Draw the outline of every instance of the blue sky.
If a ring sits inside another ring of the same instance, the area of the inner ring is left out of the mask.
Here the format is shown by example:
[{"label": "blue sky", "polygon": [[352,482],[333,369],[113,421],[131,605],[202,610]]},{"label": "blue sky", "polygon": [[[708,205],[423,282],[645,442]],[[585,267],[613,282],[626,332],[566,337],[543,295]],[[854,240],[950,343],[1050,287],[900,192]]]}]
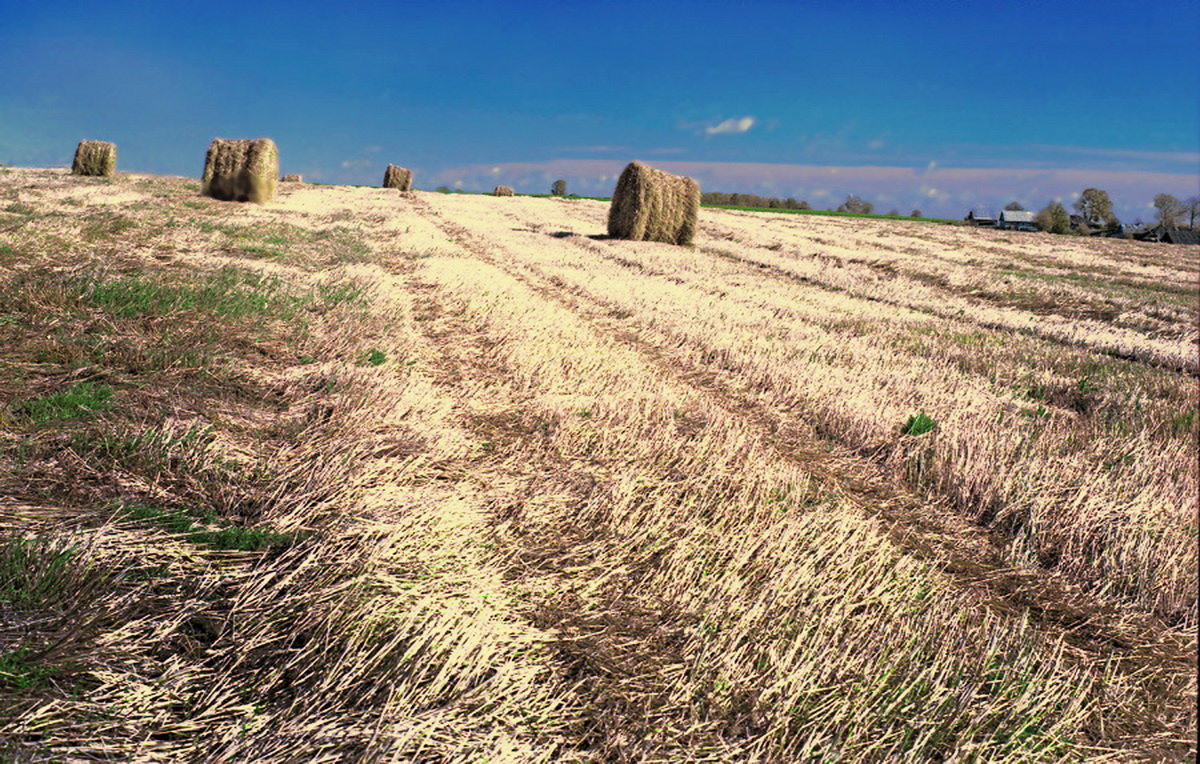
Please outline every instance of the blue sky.
[{"label": "blue sky", "polygon": [[564,177],[574,193],[608,194],[622,164],[634,158],[696,176],[707,189],[802,197],[823,208],[854,192],[882,207],[958,216],[969,206],[999,206],[1013,198],[1035,207],[1093,185],[1109,189],[1123,218],[1150,217],[1149,202],[1159,190],[1186,197],[1200,193],[1200,6],[1192,0],[1137,5],[1126,2],[757,2],[264,2],[0,2],[0,162],[29,166],[64,166],[83,137],[117,141],[121,170],[198,176],[210,138],[270,136],[280,145],[282,170],[326,182],[378,184],[389,161],[414,168],[416,187],[460,186],[474,191],[509,182],[520,191],[545,192],[553,178]]}]

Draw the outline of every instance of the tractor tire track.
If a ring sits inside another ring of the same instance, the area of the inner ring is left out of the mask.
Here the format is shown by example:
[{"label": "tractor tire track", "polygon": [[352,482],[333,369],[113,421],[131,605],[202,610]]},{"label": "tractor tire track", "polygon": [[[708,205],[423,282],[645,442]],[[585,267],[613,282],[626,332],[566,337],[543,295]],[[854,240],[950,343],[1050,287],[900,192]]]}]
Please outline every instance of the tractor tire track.
[{"label": "tractor tire track", "polygon": [[[525,618],[540,631],[559,635],[549,643],[559,662],[551,692],[566,700],[563,707],[574,711],[569,738],[560,741],[559,756],[577,756],[590,762],[598,751],[602,760],[625,760],[623,749],[630,737],[649,737],[655,732],[650,720],[668,724],[673,709],[665,708],[671,689],[670,679],[683,667],[681,628],[672,622],[678,614],[661,612],[618,594],[611,595],[601,613],[588,612],[568,594],[526,602]],[[487,385],[489,404],[508,411],[531,408],[530,396],[504,383],[512,376],[495,351],[503,343],[485,323],[454,305],[456,298],[446,287],[423,277],[411,262],[382,264],[414,297],[416,328],[427,344],[422,354],[433,381],[451,398],[461,426],[492,445],[497,436],[493,424],[473,413],[471,389]],[[471,481],[482,501],[492,507],[498,522],[514,507],[551,484],[571,504],[584,505],[597,488],[597,481],[585,470],[566,465],[560,455],[545,453],[516,462],[499,460],[503,447],[464,459],[458,478]],[[512,567],[509,578],[528,588],[545,590],[555,584],[563,566],[582,567],[594,561],[581,549],[606,531],[581,525],[555,525],[546,537],[531,529],[523,530],[519,548],[507,549]],[[724,742],[714,729],[693,730],[689,741],[667,745],[665,760],[693,760],[694,746],[716,751]],[[517,423],[515,437],[538,437],[538,430]]]}]

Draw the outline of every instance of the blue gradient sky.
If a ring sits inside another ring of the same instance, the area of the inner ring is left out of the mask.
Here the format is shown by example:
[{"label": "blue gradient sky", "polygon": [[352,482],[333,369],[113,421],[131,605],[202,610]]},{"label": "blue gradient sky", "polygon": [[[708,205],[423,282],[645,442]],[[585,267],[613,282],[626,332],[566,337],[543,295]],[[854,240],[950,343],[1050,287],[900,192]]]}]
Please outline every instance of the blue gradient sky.
[{"label": "blue gradient sky", "polygon": [[505,181],[521,191],[545,192],[554,177],[565,177],[574,193],[607,194],[621,165],[634,158],[696,175],[707,189],[796,196],[823,208],[854,192],[882,206],[961,216],[967,206],[999,206],[1014,197],[1034,207],[1094,185],[1110,189],[1122,218],[1147,217],[1153,193],[1200,194],[1200,4],[1175,0],[1137,6],[1127,2],[852,3],[610,2],[331,2],[0,2],[0,163],[37,166],[64,166],[82,137],[117,141],[122,171],[198,175],[210,138],[272,136],[280,146],[283,170],[327,182],[378,184],[388,161],[412,167],[418,188],[448,185],[480,190]]}]

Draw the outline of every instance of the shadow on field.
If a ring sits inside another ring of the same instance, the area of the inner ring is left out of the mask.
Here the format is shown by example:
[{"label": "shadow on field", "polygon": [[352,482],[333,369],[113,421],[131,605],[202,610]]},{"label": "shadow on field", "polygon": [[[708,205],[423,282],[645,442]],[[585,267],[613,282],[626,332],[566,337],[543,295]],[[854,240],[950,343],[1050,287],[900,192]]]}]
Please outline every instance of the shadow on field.
[{"label": "shadow on field", "polygon": [[587,235],[572,231],[558,231],[547,234],[554,238],[567,238],[579,236],[585,236],[590,239],[600,241],[613,239],[613,237],[607,234],[597,234]]}]

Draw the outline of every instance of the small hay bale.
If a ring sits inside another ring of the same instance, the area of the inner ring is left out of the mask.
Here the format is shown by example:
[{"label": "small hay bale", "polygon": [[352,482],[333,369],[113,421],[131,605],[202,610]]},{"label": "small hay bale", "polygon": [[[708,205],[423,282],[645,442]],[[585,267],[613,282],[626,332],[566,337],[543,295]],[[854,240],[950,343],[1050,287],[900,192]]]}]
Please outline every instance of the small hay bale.
[{"label": "small hay bale", "polygon": [[262,203],[270,202],[275,198],[279,173],[279,160],[277,147],[270,138],[233,140],[214,139],[208,148],[202,179],[202,194],[219,200]]},{"label": "small hay bale", "polygon": [[608,221],[608,232],[611,237],[630,240],[662,242],[683,245],[692,243],[697,226],[701,194],[699,185],[693,178],[673,175],[650,167],[639,162],[632,162],[622,172],[613,194]]},{"label": "small hay bale", "polygon": [[412,184],[412,173],[409,169],[392,164],[389,164],[386,168],[382,187],[387,188],[394,188],[404,192],[410,191]]},{"label": "small hay bale", "polygon": [[286,174],[282,176],[281,181],[291,183],[302,183],[303,181],[302,175],[298,174]]},{"label": "small hay bale", "polygon": [[496,186],[493,190],[492,194],[495,196],[514,196],[514,190],[512,187],[504,186]]},{"label": "small hay bale", "polygon": [[115,143],[95,140],[83,140],[78,144],[74,157],[71,173],[86,176],[110,176],[114,174],[117,160],[117,148]]}]

